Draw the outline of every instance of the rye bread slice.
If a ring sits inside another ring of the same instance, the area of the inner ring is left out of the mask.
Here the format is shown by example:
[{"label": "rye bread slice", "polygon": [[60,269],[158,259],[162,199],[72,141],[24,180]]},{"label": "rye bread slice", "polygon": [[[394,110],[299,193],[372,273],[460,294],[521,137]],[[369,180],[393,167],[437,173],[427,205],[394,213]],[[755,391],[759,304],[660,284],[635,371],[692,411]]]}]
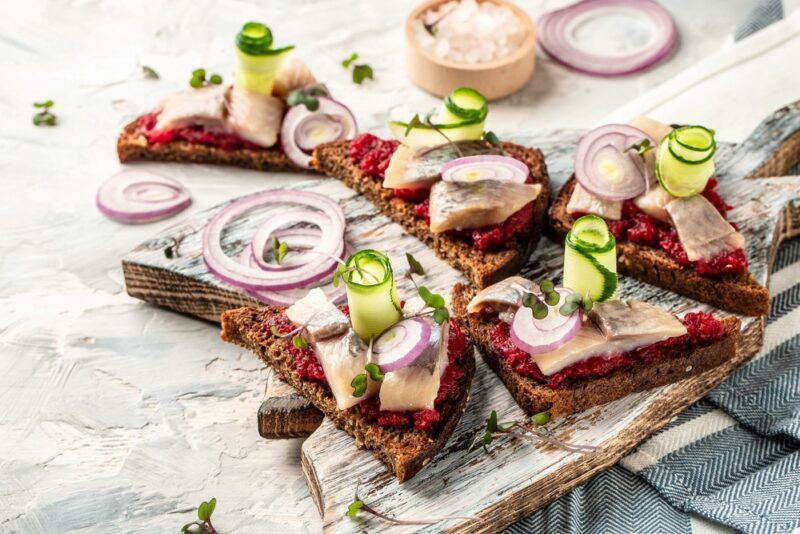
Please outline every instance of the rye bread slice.
[{"label": "rye bread slice", "polygon": [[[759,284],[748,270],[741,275],[716,278],[701,275],[693,270],[684,268],[676,262],[663,250],[636,244],[629,241],[617,242],[618,258],[618,269],[620,273],[734,313],[751,316],[768,315],[770,307],[768,289]],[[559,192],[550,209],[549,216],[550,228],[559,239],[563,240],[574,221],[566,208],[576,183],[573,176]]]},{"label": "rye bread slice", "polygon": [[150,144],[138,126],[138,118],[124,127],[117,141],[117,150],[120,162],[125,163],[140,160],[153,161],[227,165],[262,171],[293,172],[314,172],[316,171],[301,168],[292,163],[278,147],[266,148],[245,148],[226,150],[208,145],[180,140],[157,144]]},{"label": "rye bread slice", "polygon": [[543,411],[549,411],[553,414],[567,414],[581,412],[591,407],[609,402],[633,393],[676,382],[702,373],[727,361],[735,356],[738,349],[740,321],[734,316],[721,319],[726,333],[721,340],[709,346],[697,348],[692,352],[679,357],[647,364],[642,363],[628,368],[618,370],[606,376],[580,379],[567,379],[555,389],[513,371],[501,354],[492,348],[490,333],[494,325],[484,320],[477,314],[466,315],[466,307],[475,292],[472,288],[460,283],[453,288],[453,311],[461,317],[467,316],[466,322],[471,338],[482,353],[484,359],[504,383],[514,399],[525,412],[532,415]]},{"label": "rye bread slice", "polygon": [[475,370],[475,362],[471,342],[468,343],[466,354],[460,365],[464,373],[457,386],[458,395],[450,397],[440,411],[442,418],[438,428],[433,434],[415,429],[382,427],[366,420],[357,406],[344,410],[337,409],[335,401],[328,388],[318,383],[301,379],[296,371],[294,358],[285,347],[286,340],[276,339],[265,326],[267,318],[283,311],[275,307],[254,308],[246,307],[225,311],[221,317],[221,339],[239,345],[252,351],[277,372],[281,379],[296,389],[339,428],[354,437],[356,447],[370,449],[374,456],[386,464],[391,472],[402,482],[410,479],[440,451],[454,430],[464,411]]},{"label": "rye bread slice", "polygon": [[529,167],[533,182],[543,185],[541,193],[534,201],[533,218],[519,238],[510,243],[508,248],[494,252],[480,252],[463,239],[445,234],[435,234],[430,231],[427,223],[414,214],[415,204],[395,197],[391,189],[383,188],[380,180],[366,174],[354,163],[349,155],[349,141],[339,141],[318,146],[314,151],[312,165],[325,174],[340,179],[348,186],[364,195],[376,205],[383,214],[402,226],[408,232],[432,248],[437,255],[459,270],[479,288],[483,288],[518,272],[527,260],[540,238],[550,194],[549,180],[543,155],[540,150],[506,142],[503,143],[505,152],[523,162]]}]

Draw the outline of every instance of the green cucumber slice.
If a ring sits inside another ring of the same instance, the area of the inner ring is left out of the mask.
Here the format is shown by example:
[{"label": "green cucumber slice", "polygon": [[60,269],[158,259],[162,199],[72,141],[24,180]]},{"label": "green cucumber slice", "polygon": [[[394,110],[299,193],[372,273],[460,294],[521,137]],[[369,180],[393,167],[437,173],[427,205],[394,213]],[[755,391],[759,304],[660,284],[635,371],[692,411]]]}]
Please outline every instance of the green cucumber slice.
[{"label": "green cucumber slice", "polygon": [[[417,126],[408,131],[408,124],[400,121],[389,121],[389,129],[393,137],[404,144],[414,149],[437,146],[448,142],[436,129],[426,125]],[[482,137],[484,122],[479,120],[472,122],[463,122],[455,124],[436,124],[437,128],[443,132],[451,141],[478,140]]]},{"label": "green cucumber slice", "polygon": [[484,121],[488,113],[488,108],[485,97],[475,89],[463,87],[456,89],[446,96],[443,102],[443,107],[439,115],[440,121],[446,124],[463,122],[464,121]]},{"label": "green cucumber slice", "polygon": [[669,149],[672,156],[682,163],[696,164],[700,164],[704,163],[714,155],[716,148],[713,131],[701,126],[683,126],[672,131],[669,135]]},{"label": "green cucumber slice", "polygon": [[564,286],[584,296],[588,294],[594,301],[602,301],[610,299],[615,295],[618,282],[616,262],[616,242],[603,218],[592,215],[588,215],[578,219],[566,237],[563,280]]},{"label": "green cucumber slice", "polygon": [[272,32],[266,25],[256,22],[247,22],[236,37],[236,52],[235,83],[236,87],[261,94],[272,95],[275,74],[294,48],[294,46],[287,46],[280,48],[272,48]]},{"label": "green cucumber slice", "polygon": [[391,264],[385,255],[375,250],[365,249],[354,254],[348,258],[346,265],[350,270],[344,274],[351,323],[356,333],[366,342],[378,336],[388,328],[402,319],[402,311],[394,282]]},{"label": "green cucumber slice", "polygon": [[656,157],[656,176],[659,183],[670,195],[678,197],[686,197],[698,194],[703,191],[709,178],[715,173],[715,165],[712,157],[700,162],[694,162],[688,163],[675,157],[670,148],[671,136],[667,136],[660,142]]}]

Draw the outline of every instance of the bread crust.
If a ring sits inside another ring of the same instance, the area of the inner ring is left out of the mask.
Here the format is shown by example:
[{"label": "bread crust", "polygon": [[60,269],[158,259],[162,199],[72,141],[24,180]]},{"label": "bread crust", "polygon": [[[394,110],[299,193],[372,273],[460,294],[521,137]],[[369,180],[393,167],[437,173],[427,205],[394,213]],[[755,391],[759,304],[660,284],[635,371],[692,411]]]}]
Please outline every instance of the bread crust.
[{"label": "bread crust", "polygon": [[221,315],[221,339],[251,350],[276,372],[282,380],[293,387],[327,417],[338,428],[353,436],[358,447],[371,450],[374,456],[386,464],[401,483],[410,479],[442,449],[463,414],[468,398],[471,383],[475,373],[475,363],[471,340],[467,336],[468,344],[465,357],[459,364],[464,373],[457,386],[458,395],[449,399],[440,411],[443,422],[435,435],[414,429],[403,429],[379,426],[366,420],[357,406],[344,410],[337,409],[335,400],[329,390],[319,383],[301,379],[295,369],[294,358],[284,347],[285,343],[276,339],[265,327],[267,319],[281,312],[281,308],[269,307],[259,308],[246,307],[227,311]]},{"label": "bread crust", "polygon": [[322,172],[341,180],[348,186],[365,196],[376,205],[383,214],[402,226],[406,231],[426,244],[441,258],[460,271],[478,287],[483,288],[518,272],[522,267],[540,239],[550,195],[550,186],[543,155],[539,150],[507,142],[503,143],[505,151],[510,155],[524,162],[529,168],[534,183],[542,184],[542,191],[534,202],[533,217],[520,238],[514,240],[510,248],[494,252],[481,252],[465,241],[445,234],[435,234],[431,232],[426,222],[414,214],[414,203],[394,197],[391,189],[383,188],[380,181],[362,171],[349,157],[349,141],[338,141],[319,146],[315,149],[312,164]]},{"label": "bread crust", "polygon": [[296,172],[316,172],[315,170],[304,169],[297,166],[277,147],[252,149],[248,148],[225,150],[213,146],[179,140],[160,144],[150,144],[138,127],[138,118],[124,126],[117,142],[117,151],[120,162],[125,163],[140,160],[163,162],[173,162],[228,165],[261,171]]},{"label": "bread crust", "polygon": [[[684,268],[672,259],[665,251],[626,241],[617,243],[618,258],[617,267],[620,273],[714,306],[730,312],[751,316],[767,315],[770,308],[768,289],[758,283],[749,271],[737,276],[714,278],[703,276],[693,270]],[[562,242],[575,220],[567,213],[567,206],[576,182],[573,176],[560,190],[549,211],[549,231]]]},{"label": "bread crust", "polygon": [[475,293],[473,289],[463,284],[457,284],[453,290],[453,308],[455,313],[463,317],[474,343],[481,351],[484,360],[504,383],[514,399],[525,412],[532,415],[543,411],[550,411],[552,415],[578,413],[592,407],[621,398],[629,394],[676,382],[702,373],[727,361],[735,356],[738,348],[740,321],[735,317],[721,318],[725,331],[724,338],[710,346],[697,348],[690,353],[678,357],[647,364],[641,363],[601,377],[566,379],[556,390],[513,371],[503,356],[493,348],[490,337],[493,324],[483,320],[476,314],[466,315],[466,306]]}]

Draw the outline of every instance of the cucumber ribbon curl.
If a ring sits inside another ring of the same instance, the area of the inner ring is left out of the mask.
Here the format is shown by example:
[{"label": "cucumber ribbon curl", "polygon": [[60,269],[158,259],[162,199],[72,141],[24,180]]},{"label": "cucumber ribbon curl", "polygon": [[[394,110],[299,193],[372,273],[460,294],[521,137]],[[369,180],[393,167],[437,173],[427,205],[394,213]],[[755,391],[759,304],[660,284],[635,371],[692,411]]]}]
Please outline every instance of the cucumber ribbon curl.
[{"label": "cucumber ribbon curl", "polygon": [[588,215],[578,219],[568,233],[565,242],[564,275],[564,285],[583,296],[587,294],[596,302],[610,299],[615,295],[618,283],[616,261],[616,242],[605,221],[600,216]]},{"label": "cucumber ribbon curl", "polygon": [[365,249],[350,256],[346,262],[342,276],[345,283],[352,327],[362,340],[368,342],[402,319],[402,311],[396,289],[391,265],[387,256],[375,250]]}]

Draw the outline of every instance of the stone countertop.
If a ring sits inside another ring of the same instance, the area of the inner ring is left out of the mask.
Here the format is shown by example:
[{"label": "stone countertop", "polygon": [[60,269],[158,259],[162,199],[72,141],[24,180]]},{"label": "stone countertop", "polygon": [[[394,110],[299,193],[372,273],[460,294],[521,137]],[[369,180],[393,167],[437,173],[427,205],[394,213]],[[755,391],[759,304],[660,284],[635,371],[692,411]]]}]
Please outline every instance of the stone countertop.
[{"label": "stone countertop", "polygon": [[[97,185],[120,168],[115,151],[116,136],[124,123],[155,105],[166,93],[185,87],[191,70],[201,66],[231,79],[233,37],[244,20],[263,20],[272,27],[277,43],[297,43],[297,52],[337,97],[351,106],[364,129],[382,129],[388,108],[400,102],[417,109],[429,109],[436,101],[407,82],[402,67],[402,23],[414,2],[381,0],[227,1],[156,0],[141,2],[35,0],[10,4],[0,22],[0,62],[5,82],[0,87],[0,166],[5,193],[0,201],[0,505],[0,532],[170,532],[193,519],[196,505],[213,496],[219,499],[214,522],[221,532],[316,531],[321,525],[299,468],[300,440],[264,441],[256,431],[256,412],[263,394],[266,372],[251,354],[219,341],[217,326],[146,305],[125,295],[119,259],[134,246],[175,221],[127,227],[104,218],[93,206]],[[674,0],[664,2],[676,17],[681,37],[679,49],[668,61],[643,74],[616,80],[581,77],[541,57],[533,78],[520,93],[492,105],[487,127],[501,134],[552,127],[588,127],[716,51],[730,45],[729,36],[749,4],[749,0],[706,2]],[[297,178],[234,169],[188,165],[147,165],[188,185],[195,204],[179,218],[234,197]],[[354,51],[375,68],[375,81],[355,87],[339,62]],[[34,128],[31,102],[51,98],[60,124],[54,128]],[[533,17],[564,2],[518,0]],[[157,69],[162,79],[152,82],[138,77],[141,63]]]}]

